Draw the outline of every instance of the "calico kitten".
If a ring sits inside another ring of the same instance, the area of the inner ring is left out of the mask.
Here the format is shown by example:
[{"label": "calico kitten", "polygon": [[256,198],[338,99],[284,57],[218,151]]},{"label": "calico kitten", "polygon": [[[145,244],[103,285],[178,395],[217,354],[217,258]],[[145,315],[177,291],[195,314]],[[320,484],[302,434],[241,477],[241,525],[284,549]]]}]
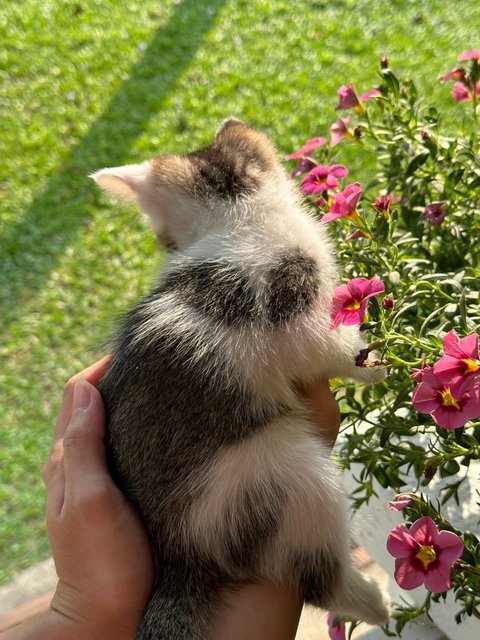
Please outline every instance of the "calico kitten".
[{"label": "calico kitten", "polygon": [[158,578],[138,632],[138,640],[207,640],[212,617],[221,604],[219,590],[238,581],[270,581],[294,586],[308,603],[372,623],[384,623],[389,616],[388,598],[350,565],[346,509],[339,486],[339,476],[297,390],[297,384],[340,375],[371,383],[384,377],[381,369],[355,367],[355,357],[364,346],[356,327],[331,328],[330,309],[337,271],[326,229],[302,208],[297,191],[278,162],[276,150],[266,136],[235,119],[226,120],[209,146],[184,156],[157,157],[138,165],[104,169],[92,176],[107,191],[137,203],[148,216],[159,239],[172,252],[153,291],[127,314],[117,339],[111,364],[99,385],[108,413],[108,444],[112,468],[119,485],[143,515],[153,547]]}]

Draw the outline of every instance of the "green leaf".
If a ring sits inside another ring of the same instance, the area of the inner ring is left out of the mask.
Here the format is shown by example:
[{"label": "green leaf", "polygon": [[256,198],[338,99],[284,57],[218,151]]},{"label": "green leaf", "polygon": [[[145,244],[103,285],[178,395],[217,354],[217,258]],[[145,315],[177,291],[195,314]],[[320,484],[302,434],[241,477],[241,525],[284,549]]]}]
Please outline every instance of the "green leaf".
[{"label": "green leaf", "polygon": [[409,163],[406,170],[406,176],[412,176],[419,167],[423,166],[430,156],[430,152],[423,152],[416,155]]},{"label": "green leaf", "polygon": [[396,101],[398,101],[400,94],[400,84],[398,78],[392,70],[388,68],[389,69],[382,69],[380,73],[387,87],[389,93],[392,93]]}]

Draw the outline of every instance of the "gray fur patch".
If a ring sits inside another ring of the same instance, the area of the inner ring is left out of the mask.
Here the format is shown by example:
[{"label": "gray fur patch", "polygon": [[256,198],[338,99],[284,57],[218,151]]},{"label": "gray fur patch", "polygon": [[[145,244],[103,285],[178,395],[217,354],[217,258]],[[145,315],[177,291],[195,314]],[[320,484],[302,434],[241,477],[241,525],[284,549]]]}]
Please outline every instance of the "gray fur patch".
[{"label": "gray fur patch", "polygon": [[298,577],[300,590],[301,589],[305,602],[323,608],[332,597],[339,583],[341,576],[341,567],[340,563],[334,555],[327,549],[317,550],[315,555],[311,553],[296,557],[293,562],[292,573]]},{"label": "gray fur patch", "polygon": [[255,578],[255,572],[251,572],[252,567],[257,565],[259,555],[263,548],[275,535],[282,520],[283,509],[286,499],[284,488],[271,482],[268,486],[252,486],[248,487],[238,502],[232,505],[232,509],[238,510],[235,514],[235,520],[240,524],[236,527],[224,532],[225,555],[233,565],[250,573]]},{"label": "gray fur patch", "polygon": [[222,363],[214,348],[203,349],[200,358],[198,354],[199,343],[182,337],[158,332],[148,344],[133,340],[144,322],[144,308],[136,307],[127,319],[126,326],[110,366],[99,385],[106,407],[108,420],[107,435],[113,471],[121,487],[139,506],[147,521],[156,527],[167,520],[175,530],[174,520],[182,517],[193,498],[191,478],[198,478],[220,448],[239,442],[285,412],[283,407],[257,402],[247,386],[240,386],[234,371]]},{"label": "gray fur patch", "polygon": [[207,316],[230,325],[240,325],[252,323],[259,315],[259,310],[256,302],[254,289],[247,276],[241,269],[225,261],[211,260],[186,265],[177,270],[170,272],[157,290],[157,294],[175,292],[189,304],[205,313]]},{"label": "gray fur patch", "polygon": [[273,326],[283,326],[301,313],[306,311],[313,302],[318,292],[320,284],[319,277],[319,270],[316,261],[298,249],[285,254],[271,270],[267,276],[267,280],[269,284],[267,308],[266,312],[268,320]]},{"label": "gray fur patch", "polygon": [[225,143],[217,141],[204,148],[187,155],[196,170],[195,195],[206,197],[234,198],[252,193],[259,188],[261,183],[257,172],[251,172],[252,168],[267,172],[270,166],[263,161],[257,150],[242,138],[231,138]]},{"label": "gray fur patch", "polygon": [[157,572],[160,577],[145,611],[137,636],[137,640],[205,640],[209,623],[219,605],[219,590],[226,583],[227,579],[218,568],[198,561],[188,564],[181,558],[174,556],[157,557]]},{"label": "gray fur patch", "polygon": [[314,301],[320,287],[319,270],[315,260],[299,250],[294,250],[281,256],[276,264],[268,272],[265,279],[266,295],[261,297],[258,283],[253,283],[252,278],[241,267],[221,259],[196,262],[179,263],[177,268],[170,271],[152,295],[154,297],[167,293],[176,292],[181,299],[214,320],[223,322],[230,326],[255,325],[268,330],[285,326],[296,317],[307,310]]}]

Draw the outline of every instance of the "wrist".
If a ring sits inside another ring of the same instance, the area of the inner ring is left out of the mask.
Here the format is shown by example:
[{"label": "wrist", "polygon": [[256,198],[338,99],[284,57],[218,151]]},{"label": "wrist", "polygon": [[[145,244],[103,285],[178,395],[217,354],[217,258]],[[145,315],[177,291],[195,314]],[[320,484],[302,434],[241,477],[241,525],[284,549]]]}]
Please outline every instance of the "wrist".
[{"label": "wrist", "polygon": [[80,591],[74,587],[60,580],[50,606],[49,619],[54,628],[61,630],[64,635],[58,636],[70,640],[103,640],[107,638],[114,638],[118,640],[134,640],[141,617],[141,612],[133,616],[126,607],[123,611],[110,611],[103,608],[91,598],[87,597]]}]

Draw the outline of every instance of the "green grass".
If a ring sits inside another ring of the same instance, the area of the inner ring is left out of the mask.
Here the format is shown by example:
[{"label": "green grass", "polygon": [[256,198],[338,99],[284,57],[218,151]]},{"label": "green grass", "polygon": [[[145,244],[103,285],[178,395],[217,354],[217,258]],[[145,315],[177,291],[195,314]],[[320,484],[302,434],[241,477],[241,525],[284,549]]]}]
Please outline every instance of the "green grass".
[{"label": "green grass", "polygon": [[24,0],[2,4],[0,16],[0,348],[0,583],[49,553],[43,521],[44,493],[39,471],[46,456],[63,385],[70,375],[100,357],[116,316],[148,289],[161,260],[150,233],[136,211],[113,206],[86,177],[94,170],[163,153],[188,150],[209,140],[221,119],[234,114],[270,133],[283,153],[299,146],[306,138],[325,133],[335,118],[336,88],[352,79],[363,93],[375,83],[378,58],[386,52],[394,67],[413,75],[453,120],[464,108],[454,104],[447,87],[437,84],[438,74],[454,66],[458,52],[479,46],[480,5],[474,0],[464,0],[461,13],[453,0],[338,0],[333,3],[322,0],[182,0],[131,0],[126,4],[114,0]]}]

